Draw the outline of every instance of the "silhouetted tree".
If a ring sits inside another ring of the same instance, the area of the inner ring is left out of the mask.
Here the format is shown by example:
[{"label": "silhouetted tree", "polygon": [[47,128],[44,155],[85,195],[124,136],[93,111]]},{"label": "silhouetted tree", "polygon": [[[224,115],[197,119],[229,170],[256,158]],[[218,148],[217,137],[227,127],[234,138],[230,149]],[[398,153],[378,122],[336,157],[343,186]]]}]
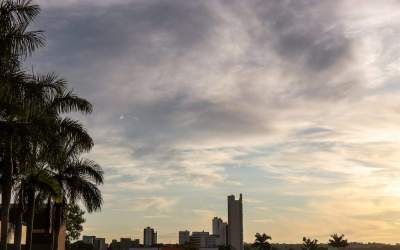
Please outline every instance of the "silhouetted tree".
[{"label": "silhouetted tree", "polygon": [[344,239],[344,234],[343,234],[339,236],[339,235],[335,233],[336,234],[331,235],[331,239],[329,239],[329,241],[328,245],[337,248],[344,248],[348,246],[348,242],[347,239]]},{"label": "silhouetted tree", "polygon": [[264,234],[266,233],[260,234],[261,233],[256,233],[255,238],[256,238],[254,243],[253,244],[254,247],[259,250],[271,250],[271,244],[267,241],[272,239],[271,236]]},{"label": "silhouetted tree", "polygon": [[15,240],[16,250],[20,249],[22,216],[25,211],[27,215],[27,236],[25,249],[30,250],[32,245],[32,234],[36,200],[39,192],[46,193],[55,209],[53,229],[53,236],[58,235],[59,227],[62,222],[66,204],[73,204],[81,200],[89,212],[99,210],[102,202],[100,190],[96,187],[103,182],[102,171],[100,167],[92,161],[80,159],[79,155],[90,150],[93,145],[92,140],[80,123],[65,117],[66,113],[72,112],[91,113],[92,105],[84,99],[78,97],[69,91],[64,80],[58,78],[53,74],[38,76],[24,72],[22,65],[25,58],[33,53],[35,49],[44,45],[44,40],[41,31],[28,31],[29,25],[40,12],[39,6],[32,4],[32,0],[0,0],[0,172],[0,189],[2,194],[1,223],[1,242],[0,249],[7,250],[7,239],[11,194],[14,190],[18,209]]},{"label": "silhouetted tree", "polygon": [[317,250],[318,248],[318,240],[314,239],[315,240],[311,240],[310,238],[303,237],[303,243],[302,250]]},{"label": "silhouetted tree", "polygon": [[84,217],[83,217],[85,213],[78,205],[74,204],[68,204],[66,208],[66,213],[65,217],[66,217],[65,221],[66,225],[66,243],[69,244],[74,240],[78,240],[83,229],[82,225],[85,221]]},{"label": "silhouetted tree", "polygon": [[28,31],[29,24],[38,14],[40,10],[38,6],[33,4],[28,0],[2,0],[0,3],[0,118],[1,132],[3,132],[0,137],[0,167],[2,170],[1,187],[2,193],[1,226],[1,240],[0,249],[7,250],[7,237],[9,218],[9,212],[13,181],[13,173],[18,162],[16,158],[18,151],[17,147],[21,145],[20,142],[21,138],[18,133],[21,127],[26,127],[26,122],[23,118],[27,117],[22,104],[25,97],[21,95],[21,88],[26,79],[26,75],[21,69],[22,59],[29,55],[37,48],[44,45],[44,40],[39,31]]}]

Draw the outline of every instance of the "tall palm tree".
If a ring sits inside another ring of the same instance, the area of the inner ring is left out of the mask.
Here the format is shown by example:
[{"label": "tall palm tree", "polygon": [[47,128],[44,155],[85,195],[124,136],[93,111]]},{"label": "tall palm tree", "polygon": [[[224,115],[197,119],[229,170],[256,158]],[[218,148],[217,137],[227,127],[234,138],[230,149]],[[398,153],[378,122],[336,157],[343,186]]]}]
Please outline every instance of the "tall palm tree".
[{"label": "tall palm tree", "polygon": [[83,203],[86,209],[89,213],[101,209],[102,201],[102,196],[98,186],[103,183],[103,172],[100,166],[93,161],[79,158],[80,147],[79,142],[69,144],[70,145],[64,148],[67,150],[59,153],[58,158],[53,166],[53,174],[62,187],[62,202],[54,204],[54,224],[52,249],[55,250],[58,248],[58,238],[61,225],[63,225],[65,209],[68,203],[75,204],[79,201]]},{"label": "tall palm tree", "polygon": [[267,241],[272,239],[271,236],[264,234],[266,233],[260,234],[261,233],[256,233],[255,238],[256,238],[254,244],[253,242],[253,247],[254,247],[260,250],[271,250],[272,248],[271,244]]},{"label": "tall palm tree", "polygon": [[329,241],[328,245],[337,248],[344,248],[348,246],[348,242],[347,239],[344,239],[344,234],[340,235],[340,236],[336,233],[332,235],[331,234],[331,239],[329,239]]},{"label": "tall palm tree", "polygon": [[[92,105],[84,99],[78,97],[64,87],[66,82],[61,79],[57,79],[55,75],[46,75],[48,76],[36,79],[34,86],[38,85],[47,86],[52,90],[55,89],[55,91],[50,91],[45,95],[38,98],[37,106],[42,107],[36,112],[33,120],[36,128],[35,135],[40,135],[39,150],[33,150],[33,157],[31,168],[38,168],[47,171],[44,173],[53,174],[51,167],[55,161],[54,159],[57,155],[57,140],[64,140],[70,142],[75,141],[78,145],[73,148],[69,149],[72,153],[73,150],[89,150],[93,145],[93,141],[87,133],[79,123],[68,118],[60,118],[61,114],[66,112],[77,111],[83,113],[90,113],[92,110]],[[37,186],[40,182],[36,182],[29,186],[28,200],[29,208],[27,216],[28,220],[27,227],[27,241],[25,249],[30,250],[32,246],[32,235]],[[46,186],[48,193],[52,195],[55,201],[62,200],[60,197],[62,188],[61,184],[53,175],[49,180],[55,181],[60,188],[60,193],[56,193],[49,185]],[[38,92],[41,93],[40,89]]]},{"label": "tall palm tree", "polygon": [[[32,76],[30,80],[25,79],[23,87],[19,90],[24,97],[24,114],[25,122],[19,127],[18,136],[14,139],[23,139],[16,145],[20,145],[17,164],[15,164],[14,169],[19,170],[25,166],[25,172],[30,169],[42,170],[48,167],[48,163],[52,156],[48,153],[53,141],[53,136],[60,136],[71,139],[83,141],[79,146],[84,149],[92,147],[93,143],[86,131],[82,131],[81,125],[67,118],[61,119],[59,114],[76,110],[83,113],[89,113],[93,110],[91,104],[85,100],[76,96],[71,92],[66,89],[64,80],[57,78],[53,73],[45,76]],[[41,183],[36,181],[25,183],[24,187],[18,195],[27,197],[29,203],[27,231],[27,240],[26,249],[30,249],[32,241],[32,232],[36,189],[36,185]],[[2,131],[7,131],[8,123],[0,121],[0,127],[6,128]],[[54,135],[48,131],[61,131],[60,135]],[[18,249],[20,237],[17,230],[17,247]],[[18,206],[18,211],[21,213],[22,206]],[[18,175],[18,171],[14,171],[14,175]],[[18,181],[18,178],[13,179]],[[21,228],[17,227],[18,231]]]},{"label": "tall palm tree", "polygon": [[310,238],[303,237],[303,243],[302,250],[317,250],[318,248],[318,240],[314,239],[315,240],[311,240]]},{"label": "tall palm tree", "polygon": [[[71,93],[66,91],[65,81],[57,78],[53,73],[45,76],[32,76],[26,77],[16,85],[22,85],[18,88],[21,105],[15,105],[14,112],[15,121],[0,120],[0,130],[4,133],[4,137],[12,133],[13,137],[13,157],[11,185],[19,185],[18,181],[23,181],[24,173],[31,173],[45,168],[46,164],[46,160],[43,155],[47,150],[44,146],[46,142],[52,137],[49,131],[60,123],[59,112],[65,110],[81,110],[84,112],[89,112],[91,108],[79,108],[84,102]],[[39,179],[35,182],[25,182],[22,189],[17,193],[22,197],[27,197],[32,204],[36,192],[35,185],[40,184]],[[33,218],[28,223],[27,247],[31,246],[31,233],[33,222]],[[18,219],[22,218],[19,213],[23,212],[23,203],[19,203],[18,210],[19,214]],[[19,246],[19,225],[17,228],[17,249]],[[28,206],[32,209],[28,211],[33,216],[34,212],[34,206]],[[41,175],[35,175],[35,177],[43,177],[43,170]],[[4,185],[6,178],[2,178],[2,184]],[[3,145],[7,145],[7,141],[3,141]],[[21,197],[20,202],[24,201]]]},{"label": "tall palm tree", "polygon": [[[90,114],[92,108],[91,104],[85,100],[78,97],[66,89],[66,83],[52,74],[41,77],[33,76],[21,71],[21,62],[37,48],[44,45],[44,41],[41,31],[28,31],[29,24],[40,12],[39,6],[32,4],[31,0],[1,0],[0,5],[0,162],[2,202],[1,221],[1,249],[6,250],[10,202],[13,186],[20,200],[19,212],[24,211],[25,200],[28,204],[28,229],[26,249],[30,250],[36,195],[40,184],[39,179],[50,173],[53,178],[58,177],[57,182],[61,187],[63,197],[62,202],[75,202],[81,199],[89,211],[100,209],[102,201],[100,192],[97,187],[103,180],[101,169],[94,162],[79,159],[79,153],[88,151],[93,145],[91,138],[79,123],[67,118],[61,118],[61,114],[77,111]],[[63,204],[56,202],[54,206],[59,207],[57,217],[62,219]],[[54,201],[58,201],[54,192],[50,192]],[[59,147],[51,148],[55,139]],[[71,180],[71,176],[80,177],[76,180]],[[52,156],[49,152],[56,153]],[[59,230],[54,230],[57,235]]]},{"label": "tall palm tree", "polygon": [[0,121],[3,122],[3,132],[7,132],[7,136],[2,135],[0,142],[0,164],[2,171],[1,187],[2,195],[1,224],[1,242],[0,246],[2,250],[7,250],[7,238],[10,202],[12,189],[12,179],[14,168],[16,162],[15,155],[18,138],[19,127],[21,127],[21,110],[23,110],[23,98],[21,95],[20,88],[25,79],[25,73],[20,71],[21,58],[31,54],[34,50],[45,43],[40,31],[28,31],[27,29],[32,20],[37,16],[40,10],[38,6],[33,4],[28,0],[5,0],[0,2]]}]

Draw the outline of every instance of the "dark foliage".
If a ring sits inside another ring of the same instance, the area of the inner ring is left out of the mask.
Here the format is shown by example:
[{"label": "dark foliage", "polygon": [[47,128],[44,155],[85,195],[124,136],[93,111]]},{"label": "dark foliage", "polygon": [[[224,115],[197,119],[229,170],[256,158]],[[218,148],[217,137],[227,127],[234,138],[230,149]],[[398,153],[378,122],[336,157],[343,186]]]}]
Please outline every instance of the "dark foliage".
[{"label": "dark foliage", "polygon": [[73,240],[77,240],[80,236],[83,229],[82,225],[85,221],[84,216],[85,213],[78,205],[74,204],[68,204],[66,207],[66,214],[65,218],[66,228],[66,240],[67,244],[70,244]]}]

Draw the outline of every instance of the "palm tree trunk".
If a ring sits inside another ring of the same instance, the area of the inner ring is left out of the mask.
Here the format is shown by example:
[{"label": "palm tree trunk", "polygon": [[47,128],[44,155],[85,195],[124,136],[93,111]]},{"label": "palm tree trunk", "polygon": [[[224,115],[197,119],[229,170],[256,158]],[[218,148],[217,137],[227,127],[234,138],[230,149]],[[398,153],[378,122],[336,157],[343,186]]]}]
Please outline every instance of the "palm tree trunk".
[{"label": "palm tree trunk", "polygon": [[2,196],[1,218],[1,249],[3,250],[7,250],[8,227],[9,217],[10,202],[11,196],[11,174],[10,167],[6,167],[4,173],[3,179],[4,179],[3,185]]},{"label": "palm tree trunk", "polygon": [[28,194],[28,205],[27,222],[27,226],[26,243],[25,250],[31,250],[32,248],[32,239],[33,227],[35,211],[35,190],[33,189],[31,189]]},{"label": "palm tree trunk", "polygon": [[12,143],[12,139],[11,137],[10,144],[9,152],[10,161],[8,165],[6,161],[5,163],[3,175],[2,192],[2,196],[1,219],[1,241],[0,248],[3,250],[7,250],[8,238],[8,230],[9,216],[10,204],[12,188],[13,163],[12,154],[13,154]]},{"label": "palm tree trunk", "polygon": [[55,205],[54,221],[53,233],[52,242],[52,250],[58,250],[58,242],[60,230],[62,218],[62,208],[61,204],[55,204],[54,207]]},{"label": "palm tree trunk", "polygon": [[22,231],[23,210],[21,206],[18,210],[16,218],[15,226],[15,230],[14,235],[15,233],[14,242],[14,250],[21,250]]},{"label": "palm tree trunk", "polygon": [[[8,187],[10,186],[5,180],[3,184],[2,198],[1,217],[1,249],[7,250],[7,246],[8,228],[9,217],[10,199],[10,189],[12,189]],[[4,178],[8,178],[5,174]]]},{"label": "palm tree trunk", "polygon": [[17,210],[15,225],[14,240],[14,250],[21,250],[22,232],[22,227],[24,208],[24,193],[22,185],[22,183],[20,188],[19,195],[19,202]]}]

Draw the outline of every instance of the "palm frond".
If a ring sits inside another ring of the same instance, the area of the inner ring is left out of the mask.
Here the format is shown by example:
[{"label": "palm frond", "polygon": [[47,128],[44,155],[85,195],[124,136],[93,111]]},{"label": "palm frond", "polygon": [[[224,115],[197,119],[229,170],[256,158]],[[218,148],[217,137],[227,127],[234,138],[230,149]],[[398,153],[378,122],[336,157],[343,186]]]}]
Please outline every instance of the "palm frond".
[{"label": "palm frond", "polygon": [[25,31],[25,27],[14,27],[9,30],[5,36],[0,38],[0,44],[4,47],[8,45],[10,46],[10,50],[13,55],[18,55],[26,57],[32,54],[36,49],[45,46],[45,38],[42,31]]},{"label": "palm frond", "polygon": [[68,91],[70,92],[65,93],[62,95],[58,96],[53,100],[52,107],[55,110],[59,113],[63,113],[78,112],[85,113],[87,114],[92,112],[93,108],[92,104],[88,101],[73,94],[72,91]]},{"label": "palm frond", "polygon": [[68,174],[70,173],[74,175],[77,175],[81,178],[89,181],[93,181],[94,183],[98,185],[103,184],[104,178],[103,180],[103,175],[104,173],[100,166],[96,163],[94,161],[87,159],[83,159],[85,160],[78,160],[74,162],[71,163],[66,170],[65,173]]},{"label": "palm frond", "polygon": [[9,25],[17,24],[18,25],[25,25],[33,21],[36,16],[40,13],[40,9],[39,5],[32,4],[32,0],[19,0],[15,1],[9,0],[3,0],[0,4],[0,21]]},{"label": "palm frond", "polygon": [[80,178],[68,178],[66,182],[69,189],[68,195],[72,203],[78,200],[82,202],[89,213],[100,210],[103,202],[101,192],[96,185],[90,182]]},{"label": "palm frond", "polygon": [[60,132],[59,136],[66,139],[65,143],[67,143],[66,147],[68,151],[67,155],[89,151],[94,145],[93,140],[90,136],[87,131],[82,125],[82,124],[75,120],[68,118],[63,118],[59,123]]}]

